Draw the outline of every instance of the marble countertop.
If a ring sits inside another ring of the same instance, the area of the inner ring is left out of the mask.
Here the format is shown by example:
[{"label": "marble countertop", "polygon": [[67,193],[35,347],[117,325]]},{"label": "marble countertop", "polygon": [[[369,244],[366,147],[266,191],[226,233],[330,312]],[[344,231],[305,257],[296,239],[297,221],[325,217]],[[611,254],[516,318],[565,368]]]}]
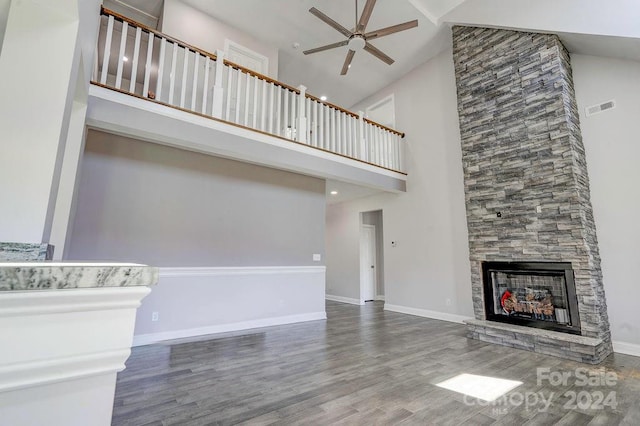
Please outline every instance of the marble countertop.
[{"label": "marble countertop", "polygon": [[123,263],[88,263],[44,262],[0,262],[0,293],[5,291],[48,290],[105,287],[148,286],[158,283],[158,268],[139,264]]}]

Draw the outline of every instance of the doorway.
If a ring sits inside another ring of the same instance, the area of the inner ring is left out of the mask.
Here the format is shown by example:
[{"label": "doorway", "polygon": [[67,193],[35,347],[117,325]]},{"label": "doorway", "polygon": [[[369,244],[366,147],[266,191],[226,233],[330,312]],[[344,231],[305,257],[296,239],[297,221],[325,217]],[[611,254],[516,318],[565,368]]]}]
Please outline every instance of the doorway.
[{"label": "doorway", "polygon": [[361,213],[360,230],[360,304],[367,302],[377,300],[384,300],[384,293],[383,229],[382,210],[366,212]]}]

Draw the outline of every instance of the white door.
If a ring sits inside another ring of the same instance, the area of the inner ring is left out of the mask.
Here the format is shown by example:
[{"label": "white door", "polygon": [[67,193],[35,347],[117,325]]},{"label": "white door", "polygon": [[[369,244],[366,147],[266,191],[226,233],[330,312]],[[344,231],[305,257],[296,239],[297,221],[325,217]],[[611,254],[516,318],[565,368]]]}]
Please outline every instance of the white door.
[{"label": "white door", "polygon": [[360,298],[361,302],[374,300],[376,293],[376,247],[375,226],[371,225],[362,225],[360,235]]}]

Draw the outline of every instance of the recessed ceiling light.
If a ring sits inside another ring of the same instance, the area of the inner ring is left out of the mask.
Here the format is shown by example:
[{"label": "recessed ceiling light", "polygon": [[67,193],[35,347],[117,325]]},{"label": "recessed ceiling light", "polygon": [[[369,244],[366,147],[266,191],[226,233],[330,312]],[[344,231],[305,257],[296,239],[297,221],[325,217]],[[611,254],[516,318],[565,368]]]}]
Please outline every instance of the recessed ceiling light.
[{"label": "recessed ceiling light", "polygon": [[124,56],[123,57],[123,61],[126,62],[128,61],[128,57]]},{"label": "recessed ceiling light", "polygon": [[337,195],[338,193],[338,191],[334,190],[330,191],[330,194],[333,195]]},{"label": "recessed ceiling light", "polygon": [[321,102],[322,101],[326,101],[327,100],[327,96],[323,95],[320,97]]},{"label": "recessed ceiling light", "polygon": [[349,63],[348,68],[351,68],[351,64],[350,65]]}]

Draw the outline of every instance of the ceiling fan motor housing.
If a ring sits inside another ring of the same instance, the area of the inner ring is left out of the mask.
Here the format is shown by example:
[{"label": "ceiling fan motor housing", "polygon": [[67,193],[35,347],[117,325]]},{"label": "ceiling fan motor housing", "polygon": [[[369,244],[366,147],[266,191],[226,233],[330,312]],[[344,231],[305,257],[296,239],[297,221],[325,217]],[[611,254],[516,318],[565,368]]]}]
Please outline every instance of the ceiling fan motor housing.
[{"label": "ceiling fan motor housing", "polygon": [[366,41],[362,34],[354,34],[349,40],[348,46],[350,50],[356,51],[360,51],[361,50],[365,47],[366,43]]}]

